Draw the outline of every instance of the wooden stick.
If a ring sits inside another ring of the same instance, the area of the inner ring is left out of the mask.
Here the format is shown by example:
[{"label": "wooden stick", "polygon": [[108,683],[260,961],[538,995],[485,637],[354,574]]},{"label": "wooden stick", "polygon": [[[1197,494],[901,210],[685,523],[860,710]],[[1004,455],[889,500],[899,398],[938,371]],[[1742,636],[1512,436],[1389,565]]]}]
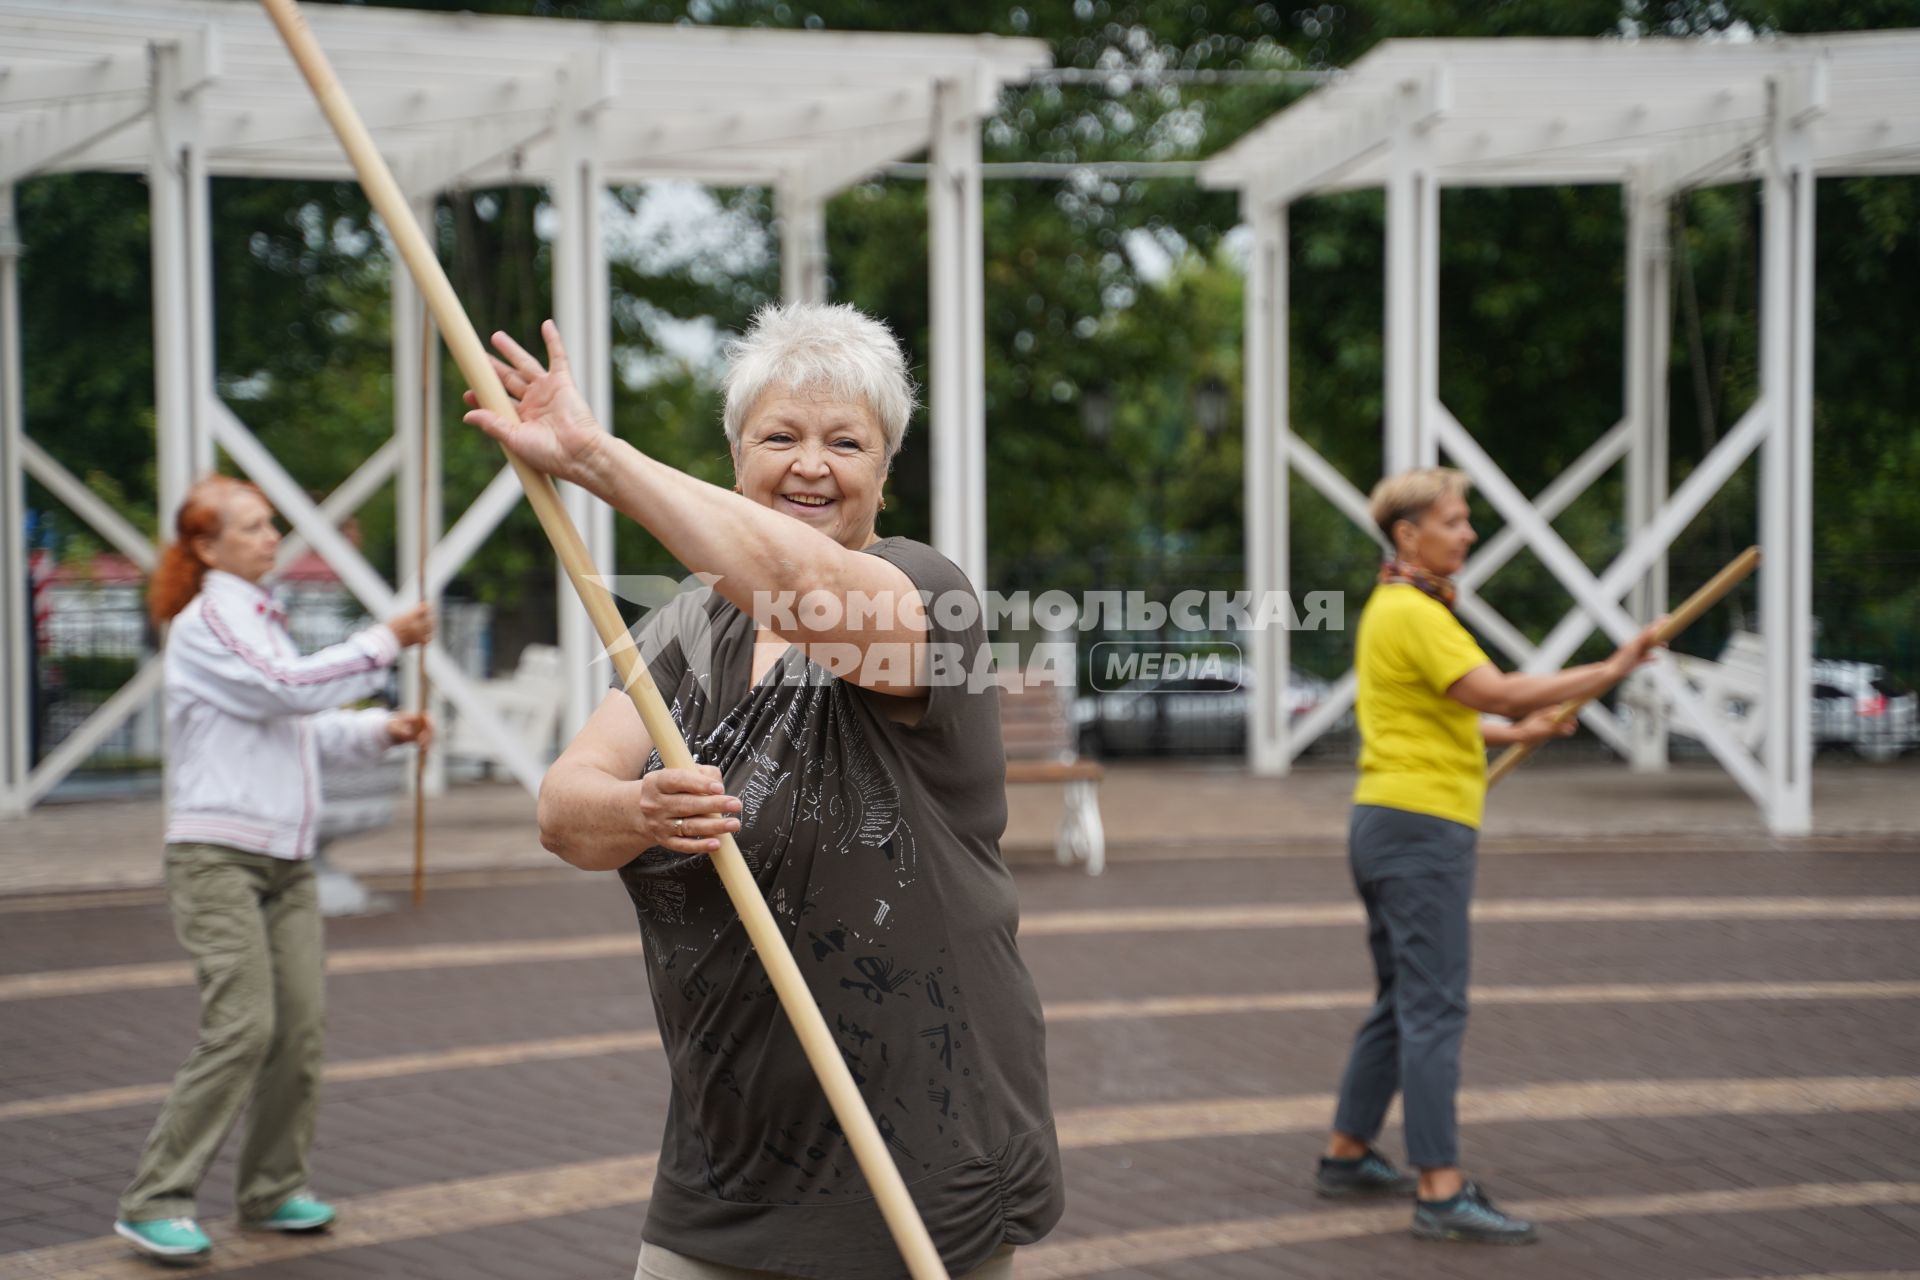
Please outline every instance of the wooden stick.
[{"label": "wooden stick", "polygon": [[[431,431],[429,420],[434,404],[433,380],[437,373],[435,358],[437,351],[432,316],[423,307],[422,316],[420,447],[418,502],[417,574],[421,603],[427,603],[428,505],[432,459],[430,447]],[[427,747],[416,745],[414,791],[414,852],[411,904],[416,908],[423,906],[425,895],[425,791]],[[416,647],[418,709],[424,716],[430,705],[430,683],[426,661],[426,645]]]},{"label": "wooden stick", "polygon": [[[1661,645],[1669,643],[1755,570],[1760,562],[1760,547],[1752,546],[1728,564],[1665,619],[1658,633]],[[1498,757],[1488,773],[1487,784],[1489,789],[1510,773],[1536,749],[1538,744],[1518,743],[1509,747]],[[1589,696],[1560,704],[1553,713],[1552,722],[1557,725],[1572,719],[1585,705],[1614,687],[1610,685]]]},{"label": "wooden stick", "polygon": [[[733,838],[723,833],[713,861],[914,1280],[946,1280],[947,1273],[819,1009]],[[347,153],[374,208],[380,213],[463,374],[483,407],[512,422],[518,417],[440,263],[413,218],[407,202],[293,0],[261,0]],[[587,550],[548,477],[508,453],[507,457],[667,768],[694,768],[694,759],[628,635],[611,595],[600,582]]]}]

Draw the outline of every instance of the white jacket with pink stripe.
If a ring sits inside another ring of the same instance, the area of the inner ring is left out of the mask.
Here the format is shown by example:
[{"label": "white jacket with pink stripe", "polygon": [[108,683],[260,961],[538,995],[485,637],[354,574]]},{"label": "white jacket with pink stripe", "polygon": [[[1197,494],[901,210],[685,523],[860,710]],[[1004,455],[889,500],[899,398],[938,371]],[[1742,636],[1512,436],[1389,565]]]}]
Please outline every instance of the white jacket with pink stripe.
[{"label": "white jacket with pink stripe", "polygon": [[265,591],[237,576],[210,570],[199,594],[174,620],[167,635],[164,666],[167,719],[171,743],[167,841],[212,843],[294,860],[312,857],[320,800],[320,766],[331,761],[372,760],[389,748],[386,710],[340,711],[341,705],[379,693],[401,649],[391,629],[379,624],[312,655],[300,656],[287,634],[281,609]]}]

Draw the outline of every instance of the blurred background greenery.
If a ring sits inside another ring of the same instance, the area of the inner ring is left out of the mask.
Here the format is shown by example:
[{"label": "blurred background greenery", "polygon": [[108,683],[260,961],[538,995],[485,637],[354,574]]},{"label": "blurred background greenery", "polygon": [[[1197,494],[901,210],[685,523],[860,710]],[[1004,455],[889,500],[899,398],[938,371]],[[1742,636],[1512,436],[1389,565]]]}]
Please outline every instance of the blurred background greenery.
[{"label": "blurred background greenery", "polygon": [[[1241,584],[1241,271],[1236,197],[1178,178],[1106,179],[1085,171],[1072,179],[988,181],[985,196],[990,582],[1000,590],[1233,588]],[[1415,0],[1310,7],[1111,0],[905,6],[861,0],[465,1],[409,6],[586,19],[1020,35],[1048,40],[1058,66],[1125,71],[1099,83],[1041,83],[1009,90],[983,132],[987,161],[1185,160],[1208,156],[1307,90],[1295,83],[1174,83],[1155,70],[1341,68],[1386,37],[1515,35],[1764,38],[1767,33],[1920,26],[1920,3],[1525,0],[1494,4]],[[1920,178],[1824,180],[1818,193],[1815,432],[1817,649],[1920,677],[1920,399]],[[1538,491],[1622,413],[1623,211],[1617,187],[1449,191],[1442,198],[1441,396],[1525,491]],[[213,188],[217,363],[221,392],[298,479],[318,494],[338,483],[390,432],[388,264],[354,185],[221,180]],[[153,525],[151,323],[146,190],[133,176],[61,174],[21,185],[27,427],[44,447],[142,526]],[[642,187],[614,191],[615,430],[693,474],[728,483],[715,386],[717,341],[778,294],[777,237],[769,192]],[[1292,419],[1298,433],[1364,489],[1380,468],[1383,202],[1377,192],[1302,201],[1292,212]],[[1695,192],[1673,206],[1672,435],[1676,484],[1756,395],[1758,194],[1750,183]],[[924,190],[916,177],[883,175],[840,194],[828,208],[830,292],[891,322],[924,383],[928,308]],[[539,186],[450,192],[438,204],[439,247],[475,323],[530,337],[550,307],[550,253]],[[453,590],[493,605],[499,655],[552,635],[553,561],[524,506],[485,546]],[[1363,591],[1372,578],[1372,546],[1303,484],[1295,484],[1292,557],[1297,588]],[[1753,537],[1754,462],[1675,547],[1673,581],[1682,593]],[[458,422],[458,373],[445,365],[446,509],[457,514],[499,466],[494,446]],[[1566,607],[1565,593],[1524,553],[1486,591],[1492,602],[1537,639]],[[1623,544],[1619,476],[1606,478],[1556,523],[1576,550],[1597,566]],[[923,412],[896,467],[882,532],[927,537],[929,497]],[[393,498],[385,491],[362,510],[357,529],[375,566],[394,567]],[[81,561],[99,547],[43,490],[30,492],[61,557]],[[674,572],[666,555],[640,528],[622,524],[622,573]],[[1302,640],[1298,664],[1328,677],[1345,667],[1344,636]],[[1750,594],[1684,646],[1711,654]]]}]

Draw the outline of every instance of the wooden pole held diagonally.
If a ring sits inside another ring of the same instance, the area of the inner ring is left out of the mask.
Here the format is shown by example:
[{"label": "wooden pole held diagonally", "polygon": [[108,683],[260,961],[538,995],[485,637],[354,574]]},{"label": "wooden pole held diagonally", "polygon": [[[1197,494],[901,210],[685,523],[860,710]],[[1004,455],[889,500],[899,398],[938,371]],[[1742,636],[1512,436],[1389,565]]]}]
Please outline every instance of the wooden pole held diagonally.
[{"label": "wooden pole held diagonally", "polygon": [[[427,569],[429,544],[428,510],[433,460],[430,444],[433,435],[431,419],[434,402],[434,381],[438,372],[435,362],[437,351],[432,316],[423,309],[421,316],[421,400],[419,424],[419,484],[418,489],[416,571],[421,603],[428,603]],[[412,882],[412,904],[416,909],[424,905],[426,868],[425,829],[427,746],[418,744],[415,751],[414,800],[414,852]],[[431,689],[426,660],[426,645],[418,649],[416,680],[419,713],[426,714],[431,706]]]},{"label": "wooden pole held diagonally", "polygon": [[[947,1280],[947,1273],[842,1056],[733,838],[724,834],[712,859],[914,1280]],[[410,207],[293,0],[261,0],[341,143],[375,209],[379,212],[460,369],[482,406],[503,418],[517,422],[517,413],[437,258],[411,214]],[[670,768],[695,768],[694,759],[629,637],[615,605],[548,477],[508,454],[509,461],[664,762]]]},{"label": "wooden pole held diagonally", "polygon": [[[1760,562],[1760,548],[1754,545],[1734,559],[1666,618],[1657,634],[1662,645],[1669,643],[1755,570]],[[1488,773],[1487,784],[1490,789],[1535,751],[1538,744],[1520,743],[1509,747],[1498,757]],[[1552,719],[1555,724],[1564,723],[1577,715],[1581,708],[1609,690],[1604,688],[1587,697],[1562,703],[1554,712]]]}]

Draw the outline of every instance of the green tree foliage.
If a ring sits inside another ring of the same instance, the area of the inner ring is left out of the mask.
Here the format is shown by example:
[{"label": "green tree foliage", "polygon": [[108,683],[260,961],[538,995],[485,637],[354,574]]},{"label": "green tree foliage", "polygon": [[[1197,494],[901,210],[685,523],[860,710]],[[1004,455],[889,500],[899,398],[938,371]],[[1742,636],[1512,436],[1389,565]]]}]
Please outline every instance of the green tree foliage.
[{"label": "green tree foliage", "polygon": [[[991,574],[997,587],[1231,585],[1238,581],[1241,534],[1241,274],[1235,197],[1180,179],[1121,179],[1084,169],[1071,179],[989,182],[985,194]],[[1383,39],[1428,36],[1672,37],[1920,26],[1920,3],[1513,0],[1495,6],[1424,0],[1296,7],[1141,0],[1037,0],[903,8],[870,0],[542,0],[449,0],[412,6],[585,19],[1020,35],[1049,41],[1057,65],[1115,72],[1097,84],[1042,82],[1008,91],[982,137],[988,161],[1184,160],[1208,156],[1307,91],[1298,80],[1174,81],[1154,71],[1323,69],[1347,66]],[[1915,668],[1920,520],[1917,371],[1901,345],[1920,323],[1920,178],[1824,181],[1818,199],[1816,490],[1823,648]],[[1623,216],[1617,188],[1451,190],[1442,197],[1441,396],[1525,491],[1538,491],[1622,412]],[[326,490],[385,436],[390,418],[385,256],[361,195],[349,185],[221,181],[214,192],[221,390],[305,485]],[[35,179],[20,188],[27,258],[28,412],[36,437],[114,500],[151,517],[151,373],[144,186],[132,178],[90,175]],[[616,193],[624,231],[613,261],[617,431],[696,475],[728,481],[709,336],[737,329],[778,292],[776,214],[765,191],[712,192],[696,243],[652,202],[689,197],[644,187]],[[1295,431],[1362,487],[1380,466],[1383,200],[1365,192],[1308,199],[1292,208],[1292,414]],[[1672,424],[1676,484],[1756,396],[1758,195],[1748,184],[1700,191],[1675,204]],[[884,175],[842,192],[828,209],[831,293],[889,319],[928,380],[925,187],[917,178]],[[441,251],[477,324],[531,338],[551,294],[537,187],[450,193],[437,211]],[[512,611],[529,639],[549,622],[553,569],[530,515],[518,512],[458,585]],[[1295,577],[1302,587],[1364,588],[1372,545],[1301,483],[1291,496]],[[1695,582],[1751,537],[1755,514],[1751,465],[1676,549],[1675,587]],[[930,509],[923,412],[895,469],[883,531],[926,536]],[[449,512],[458,511],[498,466],[492,445],[459,423],[450,363],[445,411]],[[1622,545],[1620,482],[1610,477],[1557,522],[1588,562],[1600,564]],[[1564,593],[1524,554],[1488,593],[1525,630],[1540,634],[1564,608]],[[376,565],[392,562],[391,501],[383,497],[360,522]],[[671,568],[642,530],[622,528],[623,569]],[[1224,429],[1210,429],[1203,386],[1228,389]],[[1337,669],[1343,652],[1304,652],[1306,665]]]}]

